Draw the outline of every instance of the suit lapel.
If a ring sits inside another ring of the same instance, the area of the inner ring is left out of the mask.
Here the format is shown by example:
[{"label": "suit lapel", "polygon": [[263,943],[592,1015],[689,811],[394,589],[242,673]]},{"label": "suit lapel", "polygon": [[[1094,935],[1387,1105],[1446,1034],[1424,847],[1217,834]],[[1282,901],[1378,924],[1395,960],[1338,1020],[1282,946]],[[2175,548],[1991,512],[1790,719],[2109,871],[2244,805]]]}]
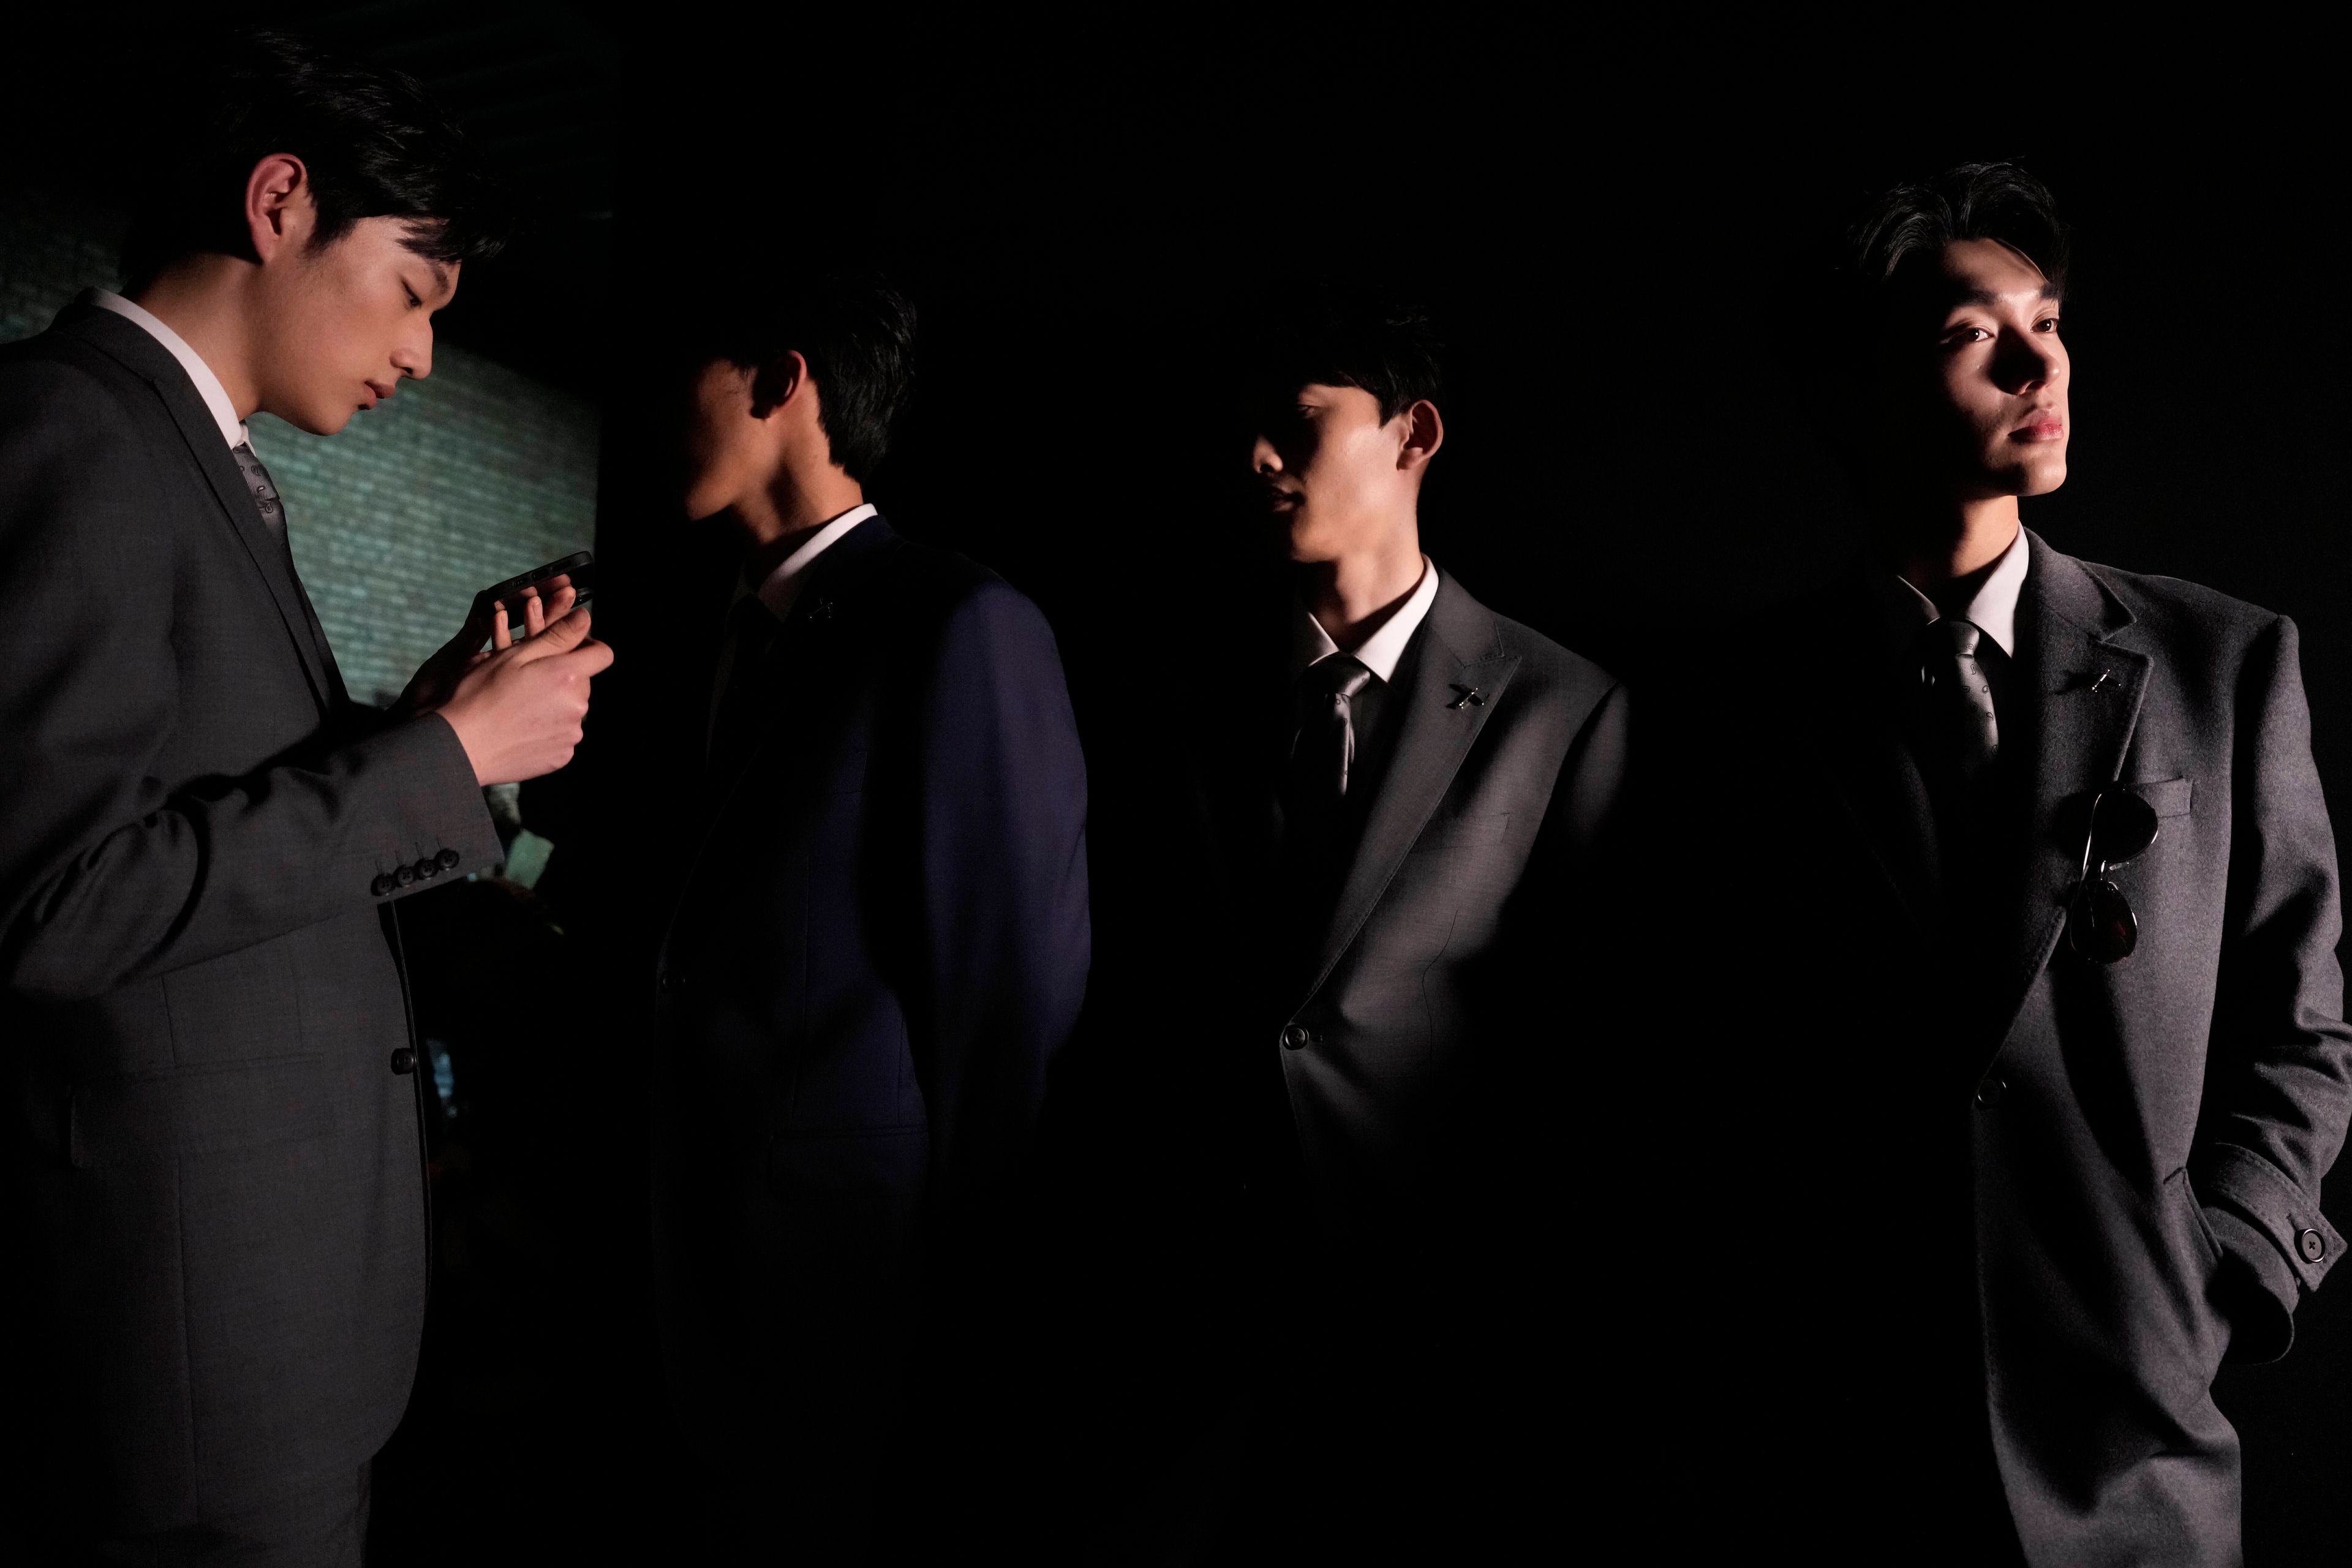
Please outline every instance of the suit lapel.
[{"label": "suit lapel", "polygon": [[2080,873],[2088,798],[2119,778],[2136,726],[2151,666],[2149,656],[2116,645],[2114,639],[2133,625],[2129,613],[2102,589],[2083,563],[2052,550],[2029,530],[2030,572],[2024,591],[2030,664],[2023,685],[2030,694],[2036,749],[2029,844],[2019,904],[2008,926],[2012,940],[1993,979],[1996,1026],[1985,1055],[1993,1055],[2032,981],[2047,962],[2063,929],[2067,899]]},{"label": "suit lapel", "polygon": [[1410,685],[1391,695],[1404,706],[1393,754],[1308,972],[1307,994],[1318,988],[1360,931],[1445,794],[1492,712],[1500,705],[1520,659],[1504,649],[1495,616],[1444,574],[1422,633],[1423,643]]},{"label": "suit lapel", "polygon": [[61,315],[58,324],[122,364],[149,384],[188,450],[273,597],[321,711],[332,711],[343,695],[341,680],[325,651],[325,641],[282,542],[268,531],[213,416],[176,359],[138,325],[110,311],[84,306]]}]

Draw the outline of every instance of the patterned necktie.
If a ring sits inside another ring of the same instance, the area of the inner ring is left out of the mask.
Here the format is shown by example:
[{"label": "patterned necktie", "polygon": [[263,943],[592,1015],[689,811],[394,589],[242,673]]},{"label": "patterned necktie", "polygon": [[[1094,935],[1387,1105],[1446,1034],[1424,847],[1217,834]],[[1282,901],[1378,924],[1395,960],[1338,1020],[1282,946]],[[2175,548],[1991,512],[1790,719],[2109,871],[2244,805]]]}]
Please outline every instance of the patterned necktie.
[{"label": "patterned necktie", "polygon": [[1980,783],[1998,754],[1999,744],[1998,721],[1990,686],[1977,657],[1982,631],[1967,620],[1947,616],[1929,625],[1922,634],[1921,679],[1929,740],[1963,783],[1972,785]]},{"label": "patterned necktie", "polygon": [[268,471],[247,443],[240,443],[231,449],[262,520],[274,537],[284,540],[287,532],[284,510],[280,496]]},{"label": "patterned necktie", "polygon": [[1356,743],[1350,702],[1373,679],[1371,672],[1353,657],[1334,653],[1318,661],[1299,678],[1297,691],[1299,719],[1285,773],[1284,805],[1300,847],[1316,853],[1327,847],[1339,825],[1355,760]]}]

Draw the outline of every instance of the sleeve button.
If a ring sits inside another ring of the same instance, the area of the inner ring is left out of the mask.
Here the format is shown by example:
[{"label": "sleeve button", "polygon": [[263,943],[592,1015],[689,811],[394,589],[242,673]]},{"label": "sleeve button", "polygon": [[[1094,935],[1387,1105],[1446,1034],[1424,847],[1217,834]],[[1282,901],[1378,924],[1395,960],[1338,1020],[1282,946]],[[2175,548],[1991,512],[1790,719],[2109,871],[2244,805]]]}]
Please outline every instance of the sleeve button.
[{"label": "sleeve button", "polygon": [[383,874],[376,877],[371,884],[371,891],[373,896],[383,897],[394,891],[396,885],[394,877],[388,874]]},{"label": "sleeve button", "polygon": [[2325,1240],[2319,1232],[2312,1228],[2305,1228],[2300,1232],[2297,1242],[2299,1253],[2306,1262],[2317,1263],[2325,1257],[2326,1249]]},{"label": "sleeve button", "polygon": [[1280,1043],[1286,1049],[1296,1050],[1304,1048],[1309,1042],[1309,1032],[1302,1026],[1294,1023],[1286,1026],[1280,1034]]},{"label": "sleeve button", "polygon": [[2007,1093],[2007,1085],[2003,1079],[1996,1076],[1988,1076],[1978,1083],[1974,1096],[1974,1102],[1979,1108],[1990,1109],[2000,1104]]},{"label": "sleeve button", "polygon": [[415,863],[414,869],[418,879],[428,880],[438,876],[442,870],[436,859],[425,858]]},{"label": "sleeve button", "polygon": [[400,887],[405,888],[413,884],[416,879],[416,874],[413,867],[404,864],[393,873],[394,881]]},{"label": "sleeve button", "polygon": [[415,1065],[415,1054],[412,1047],[403,1046],[395,1049],[392,1054],[390,1062],[391,1069],[395,1075],[407,1075],[414,1071]]},{"label": "sleeve button", "polygon": [[438,866],[444,870],[454,869],[460,864],[461,858],[458,852],[453,848],[445,847],[438,852],[436,858]]}]

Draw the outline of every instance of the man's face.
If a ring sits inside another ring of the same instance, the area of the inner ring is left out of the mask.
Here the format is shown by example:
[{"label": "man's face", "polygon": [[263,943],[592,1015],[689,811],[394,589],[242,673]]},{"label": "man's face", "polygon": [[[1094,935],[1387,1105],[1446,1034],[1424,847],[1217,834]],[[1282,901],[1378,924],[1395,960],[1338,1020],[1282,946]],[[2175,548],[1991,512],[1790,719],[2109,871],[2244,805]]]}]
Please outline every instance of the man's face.
[{"label": "man's face", "polygon": [[719,360],[701,365],[688,375],[685,395],[683,500],[688,516],[699,521],[723,511],[764,480],[772,445],[763,422],[753,416],[753,372]]},{"label": "man's face", "polygon": [[1260,416],[1251,458],[1269,514],[1286,531],[1290,559],[1300,563],[1329,561],[1368,545],[1413,514],[1420,466],[1406,459],[1412,409],[1383,422],[1376,397],[1359,387],[1308,384],[1285,404],[1267,408]]},{"label": "man's face", "polygon": [[1998,240],[1979,239],[1953,243],[1941,257],[1940,315],[1920,315],[1891,331],[1886,362],[1895,380],[1881,410],[1884,432],[1905,465],[1924,464],[1930,471],[1914,476],[1942,487],[1947,481],[1964,501],[2048,494],[2064,482],[2069,433],[2069,357],[2059,333],[2059,291],[2031,260]]},{"label": "man's face", "polygon": [[325,436],[341,430],[353,414],[393,395],[402,379],[430,374],[433,343],[432,315],[454,298],[459,268],[427,259],[405,244],[415,220],[376,216],[361,220],[342,237],[319,248],[301,243],[289,247],[288,266],[264,269],[268,308],[260,313],[262,342],[257,358],[269,378],[261,390],[261,406],[304,430]]}]

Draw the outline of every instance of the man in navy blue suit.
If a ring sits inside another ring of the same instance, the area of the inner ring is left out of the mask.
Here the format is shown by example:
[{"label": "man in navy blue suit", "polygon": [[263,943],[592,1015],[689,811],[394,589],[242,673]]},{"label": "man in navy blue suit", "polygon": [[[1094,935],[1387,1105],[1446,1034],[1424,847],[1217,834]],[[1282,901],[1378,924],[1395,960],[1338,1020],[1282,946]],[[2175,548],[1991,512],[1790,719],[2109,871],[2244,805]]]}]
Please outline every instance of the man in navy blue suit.
[{"label": "man in navy blue suit", "polygon": [[686,511],[730,522],[744,541],[743,568],[711,692],[706,835],[667,933],[659,966],[659,1082],[655,1176],[662,1340],[674,1401],[706,1474],[711,1560],[857,1561],[890,1505],[879,1482],[927,1332],[919,1305],[999,1196],[1036,1119],[1048,1062],[1075,1025],[1090,963],[1084,764],[1054,637],[1034,605],[982,566],[899,537],[863,495],[908,388],[914,314],[904,298],[871,281],[839,279],[726,292],[693,328]]}]

